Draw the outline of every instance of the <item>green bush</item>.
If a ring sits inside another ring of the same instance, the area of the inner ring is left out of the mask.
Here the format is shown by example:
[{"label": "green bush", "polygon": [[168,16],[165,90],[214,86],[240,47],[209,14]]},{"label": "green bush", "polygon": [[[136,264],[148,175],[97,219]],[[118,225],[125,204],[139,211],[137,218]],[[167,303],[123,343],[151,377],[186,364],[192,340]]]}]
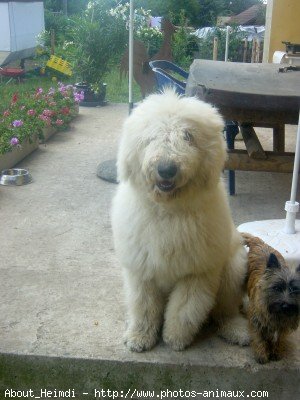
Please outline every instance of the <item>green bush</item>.
[{"label": "green bush", "polygon": [[198,49],[198,44],[197,40],[195,36],[191,35],[191,30],[187,26],[187,21],[183,10],[180,15],[180,22],[178,27],[177,25],[177,29],[173,36],[172,45],[172,50],[174,62],[179,65],[183,68],[188,68],[192,62],[194,58],[194,54]]},{"label": "green bush", "polygon": [[45,10],[45,31],[49,32],[49,36],[45,36],[45,45],[50,48],[50,31],[53,30],[55,35],[55,40],[56,44],[61,45],[65,41],[71,41],[72,39],[70,36],[70,26],[72,25],[72,21],[68,17],[61,13],[55,13]]},{"label": "green bush", "polygon": [[150,58],[156,53],[158,52],[162,44],[163,40],[163,35],[161,31],[157,28],[153,27],[149,27],[145,26],[147,27],[142,27],[136,31],[135,35],[136,39],[140,40],[145,44],[148,51],[148,54]]},{"label": "green bush", "polygon": [[89,83],[98,84],[102,81],[103,76],[109,69],[124,49],[126,41],[124,34],[124,29],[116,23],[112,16],[105,12],[94,13],[94,20],[89,19],[89,15],[75,18],[71,30],[72,42],[69,46],[69,61],[71,62],[75,75],[80,79]]}]

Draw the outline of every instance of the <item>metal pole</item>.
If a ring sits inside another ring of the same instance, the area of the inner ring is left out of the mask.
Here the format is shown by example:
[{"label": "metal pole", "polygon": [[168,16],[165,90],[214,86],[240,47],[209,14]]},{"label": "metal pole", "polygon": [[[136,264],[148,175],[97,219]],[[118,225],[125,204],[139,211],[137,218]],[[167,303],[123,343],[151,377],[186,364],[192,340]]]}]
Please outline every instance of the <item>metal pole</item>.
[{"label": "metal pole", "polygon": [[130,0],[130,10],[129,31],[129,114],[130,114],[133,108],[133,45],[134,21],[134,1]]},{"label": "metal pole", "polygon": [[299,204],[296,200],[297,188],[297,184],[299,171],[300,159],[300,109],[299,111],[298,128],[297,130],[296,145],[294,163],[292,182],[291,191],[290,201],[287,201],[285,205],[285,210],[287,211],[286,216],[286,220],[284,230],[285,233],[292,234],[296,233],[295,226],[296,214],[299,210]]},{"label": "metal pole", "polygon": [[225,62],[229,61],[228,60],[228,56],[229,42],[230,26],[227,26],[226,29],[226,38],[225,53]]},{"label": "metal pole", "polygon": [[294,161],[293,176],[292,182],[291,197],[291,202],[295,202],[296,201],[297,183],[299,169],[300,149],[300,112],[299,110],[299,115],[296,144],[295,157]]},{"label": "metal pole", "polygon": [[68,6],[67,5],[67,0],[63,0],[63,10],[65,15],[67,16],[68,12],[67,11]]}]

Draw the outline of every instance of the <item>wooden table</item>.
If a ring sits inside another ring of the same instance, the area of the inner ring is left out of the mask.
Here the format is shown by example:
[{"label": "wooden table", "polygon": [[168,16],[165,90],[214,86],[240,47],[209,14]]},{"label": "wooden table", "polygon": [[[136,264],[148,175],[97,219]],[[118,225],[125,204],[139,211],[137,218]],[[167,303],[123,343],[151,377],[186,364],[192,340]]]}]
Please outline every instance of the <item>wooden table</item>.
[{"label": "wooden table", "polygon": [[[225,167],[230,170],[243,170],[285,172],[292,172],[294,153],[285,153],[285,124],[297,124],[300,105],[300,71],[279,72],[280,65],[260,63],[250,64],[203,60],[195,60],[191,66],[186,88],[186,95],[195,96],[216,106],[227,121],[238,121],[247,151],[232,149],[228,150],[229,156]],[[254,131],[254,126],[261,127],[273,127],[273,152],[264,151]]]}]

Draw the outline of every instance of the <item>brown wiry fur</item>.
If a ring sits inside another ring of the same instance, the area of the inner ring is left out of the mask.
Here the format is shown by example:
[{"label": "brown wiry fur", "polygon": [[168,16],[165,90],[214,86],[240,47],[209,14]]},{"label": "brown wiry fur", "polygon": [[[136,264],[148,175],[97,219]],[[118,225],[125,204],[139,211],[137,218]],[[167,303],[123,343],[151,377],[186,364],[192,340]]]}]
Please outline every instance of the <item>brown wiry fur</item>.
[{"label": "brown wiry fur", "polygon": [[[261,363],[265,363],[271,360],[277,360],[283,357],[285,351],[287,346],[287,337],[290,332],[297,329],[299,322],[300,286],[300,268],[298,267],[295,273],[290,270],[281,254],[276,250],[268,245],[260,239],[249,234],[243,233],[242,235],[246,246],[249,247],[248,260],[248,281],[247,288],[249,299],[248,317],[250,330],[251,344],[256,360]],[[281,311],[280,308],[284,303],[295,308],[291,316]],[[275,262],[276,266],[270,267],[269,263],[271,259]],[[281,284],[287,290],[278,290]]]}]

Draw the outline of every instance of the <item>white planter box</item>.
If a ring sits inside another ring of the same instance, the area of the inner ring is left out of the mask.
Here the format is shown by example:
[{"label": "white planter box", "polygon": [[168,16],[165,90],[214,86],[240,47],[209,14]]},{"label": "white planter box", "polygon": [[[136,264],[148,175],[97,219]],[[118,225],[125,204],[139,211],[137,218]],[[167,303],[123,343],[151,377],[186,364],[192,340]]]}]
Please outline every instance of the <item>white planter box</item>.
[{"label": "white planter box", "polygon": [[[23,143],[21,148],[15,148],[10,152],[4,154],[0,154],[0,174],[2,170],[11,168],[18,163],[28,155],[38,148],[39,142],[44,143],[53,135],[58,131],[55,127],[46,127],[43,129],[44,139],[40,141],[37,137],[31,144],[27,141]],[[79,110],[79,106],[77,104],[73,112],[74,118],[78,115]]]},{"label": "white planter box", "polygon": [[23,143],[21,148],[15,148],[10,152],[3,154],[0,155],[0,172],[5,169],[8,169],[13,167],[28,155],[38,148],[38,141],[37,139],[31,143],[27,141]]},{"label": "white planter box", "polygon": [[51,126],[43,128],[43,134],[44,138],[39,141],[40,143],[44,143],[48,141],[50,137],[54,135],[58,130],[54,127]]}]

